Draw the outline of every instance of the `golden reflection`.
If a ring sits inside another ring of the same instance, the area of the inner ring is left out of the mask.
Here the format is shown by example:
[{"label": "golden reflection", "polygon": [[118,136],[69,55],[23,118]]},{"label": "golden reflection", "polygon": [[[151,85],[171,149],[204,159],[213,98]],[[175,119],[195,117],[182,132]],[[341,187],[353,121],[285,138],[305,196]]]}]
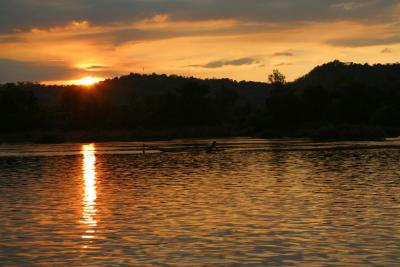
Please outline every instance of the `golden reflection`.
[{"label": "golden reflection", "polygon": [[84,183],[83,205],[83,215],[82,221],[87,227],[86,234],[81,237],[85,239],[90,239],[94,238],[95,228],[97,226],[97,222],[94,217],[95,217],[97,211],[96,208],[96,177],[95,164],[96,160],[95,153],[95,147],[93,143],[89,145],[85,145],[82,147],[83,161],[83,173]]}]

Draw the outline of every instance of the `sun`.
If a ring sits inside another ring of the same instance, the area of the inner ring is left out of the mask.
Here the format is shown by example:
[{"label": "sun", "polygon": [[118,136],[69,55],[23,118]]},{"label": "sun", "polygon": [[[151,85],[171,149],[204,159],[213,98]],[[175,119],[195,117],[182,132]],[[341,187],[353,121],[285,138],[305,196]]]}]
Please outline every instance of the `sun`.
[{"label": "sun", "polygon": [[102,80],[101,79],[101,78],[89,76],[88,76],[86,77],[85,77],[81,79],[76,81],[76,83],[77,85],[90,86]]}]

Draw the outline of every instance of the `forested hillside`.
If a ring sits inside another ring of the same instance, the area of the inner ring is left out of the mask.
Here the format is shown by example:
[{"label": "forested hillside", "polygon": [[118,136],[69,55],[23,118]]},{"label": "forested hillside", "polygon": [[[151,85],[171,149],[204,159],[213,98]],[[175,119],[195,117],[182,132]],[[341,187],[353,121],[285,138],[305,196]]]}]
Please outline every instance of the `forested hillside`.
[{"label": "forested hillside", "polygon": [[[269,83],[245,82],[238,82],[227,79],[211,79],[205,80],[175,76],[132,74],[104,81],[92,87],[76,86],[49,86],[28,83],[4,84],[0,86],[0,130],[5,141],[11,137],[20,136],[16,139],[36,139],[36,133],[64,134],[67,141],[70,132],[84,132],[85,138],[97,140],[100,132],[103,139],[132,139],[246,135],[270,137],[311,137],[325,139],[378,139],[384,136],[398,136],[400,132],[400,64],[370,65],[351,64],[335,61],[316,68],[306,75],[291,83],[286,83],[283,75],[276,70],[269,78]],[[116,135],[110,133],[125,133]]]}]

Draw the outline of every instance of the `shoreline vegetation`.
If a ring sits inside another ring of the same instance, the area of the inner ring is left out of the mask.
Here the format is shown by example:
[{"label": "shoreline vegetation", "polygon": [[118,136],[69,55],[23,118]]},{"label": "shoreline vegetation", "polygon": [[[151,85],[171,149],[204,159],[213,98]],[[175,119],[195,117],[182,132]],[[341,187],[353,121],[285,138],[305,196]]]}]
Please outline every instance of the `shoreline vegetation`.
[{"label": "shoreline vegetation", "polygon": [[[204,128],[176,129],[171,129],[162,131],[140,130],[103,130],[71,131],[67,132],[63,131],[42,131],[22,132],[4,133],[0,134],[0,144],[24,143],[41,144],[81,143],[84,142],[107,142],[152,141],[199,138],[228,138],[243,137],[273,139],[290,138],[299,139],[309,139],[316,142],[355,141],[384,141],[388,138],[400,136],[395,134],[390,135],[382,128],[371,126],[360,125],[356,126],[343,125],[341,126],[332,126],[324,127],[314,130],[300,130],[292,133],[273,131],[268,131],[260,132],[255,134],[244,130],[240,131],[222,127]],[[399,129],[389,129],[388,131],[399,133]]]},{"label": "shoreline vegetation", "polygon": [[90,87],[84,86],[53,86],[34,83],[14,83],[0,84],[0,143],[43,143],[164,140],[187,138],[215,138],[244,136],[266,138],[309,138],[316,141],[378,141],[400,136],[400,64],[376,65],[345,63],[334,61],[317,67],[309,73],[293,82],[287,83],[284,75],[277,70],[267,77],[268,83],[237,81],[226,79],[208,79],[204,80],[173,75],[152,75],[131,74],[106,80]]}]

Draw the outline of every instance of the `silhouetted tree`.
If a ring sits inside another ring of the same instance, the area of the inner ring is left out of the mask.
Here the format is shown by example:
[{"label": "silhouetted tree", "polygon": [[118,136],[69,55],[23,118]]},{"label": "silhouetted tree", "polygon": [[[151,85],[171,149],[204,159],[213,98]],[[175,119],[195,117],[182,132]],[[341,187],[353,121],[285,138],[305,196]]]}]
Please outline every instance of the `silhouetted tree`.
[{"label": "silhouetted tree", "polygon": [[285,75],[282,74],[278,69],[274,69],[272,73],[273,74],[268,75],[268,79],[269,83],[277,87],[281,87],[286,84],[286,79]]}]

